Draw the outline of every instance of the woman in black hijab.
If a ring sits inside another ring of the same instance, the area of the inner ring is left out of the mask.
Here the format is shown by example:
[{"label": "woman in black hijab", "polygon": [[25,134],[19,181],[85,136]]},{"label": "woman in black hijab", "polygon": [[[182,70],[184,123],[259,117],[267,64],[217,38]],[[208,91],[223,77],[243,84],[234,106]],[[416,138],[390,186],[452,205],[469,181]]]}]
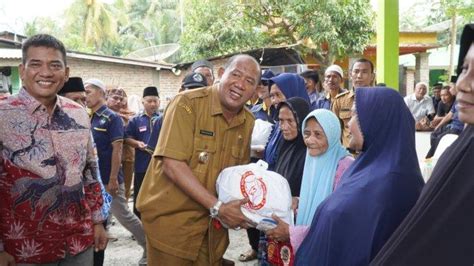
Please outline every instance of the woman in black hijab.
[{"label": "woman in black hijab", "polygon": [[468,24],[464,29],[461,39],[461,46],[457,71],[458,77],[456,85],[458,92],[457,96],[459,115],[460,120],[467,125],[459,137],[440,157],[431,177],[425,186],[419,199],[409,214],[380,251],[370,265],[474,265],[474,259],[474,121],[474,24]]},{"label": "woman in black hijab", "polygon": [[[278,112],[278,125],[282,136],[277,144],[276,142],[278,153],[277,160],[275,166],[275,171],[287,179],[291,191],[292,197],[299,197],[306,155],[307,152],[302,133],[301,133],[303,121],[310,111],[309,101],[299,97],[292,97],[280,103],[277,108]],[[269,265],[271,258],[267,257],[268,253],[274,259],[279,259],[274,256],[275,252],[268,252],[268,244],[266,236],[262,233],[260,237],[258,254],[259,261],[259,265]]]},{"label": "woman in black hijab", "polygon": [[310,107],[307,101],[298,97],[294,97],[280,103],[278,107],[279,126],[283,137],[279,144],[279,149],[278,159],[275,167],[275,171],[287,179],[289,183],[291,191],[293,197],[298,197],[300,193],[300,189],[304,166],[306,155],[306,148],[301,131],[303,121],[310,111]]}]

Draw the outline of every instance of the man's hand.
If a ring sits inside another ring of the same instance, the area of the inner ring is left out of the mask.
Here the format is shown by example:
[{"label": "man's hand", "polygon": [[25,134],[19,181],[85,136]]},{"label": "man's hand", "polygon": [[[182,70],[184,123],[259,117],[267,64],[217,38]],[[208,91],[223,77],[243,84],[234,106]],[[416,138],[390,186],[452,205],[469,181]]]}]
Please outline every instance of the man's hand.
[{"label": "man's hand", "polygon": [[16,264],[14,258],[8,253],[4,251],[2,252],[0,252],[0,266],[15,266]]},{"label": "man's hand", "polygon": [[274,240],[281,242],[285,242],[290,240],[289,229],[289,225],[274,214],[273,213],[272,218],[277,222],[277,226],[275,228],[268,230],[265,232],[266,236]]},{"label": "man's hand", "polygon": [[111,177],[109,180],[109,183],[108,183],[106,188],[107,192],[113,196],[113,197],[117,195],[119,187],[118,179],[116,177],[114,178]]},{"label": "man's hand", "polygon": [[94,230],[94,248],[95,252],[98,252],[99,250],[103,250],[106,248],[108,241],[107,233],[105,229],[104,228],[103,224],[95,224],[93,228]]},{"label": "man's hand", "polygon": [[248,199],[243,199],[241,200],[237,200],[231,201],[222,205],[219,209],[218,217],[221,221],[221,222],[234,229],[239,228],[250,228],[256,225],[249,219],[245,217],[241,211],[241,205],[248,203]]},{"label": "man's hand", "polygon": [[146,150],[144,149],[148,146],[143,142],[141,141],[137,141],[137,148],[141,150]]}]

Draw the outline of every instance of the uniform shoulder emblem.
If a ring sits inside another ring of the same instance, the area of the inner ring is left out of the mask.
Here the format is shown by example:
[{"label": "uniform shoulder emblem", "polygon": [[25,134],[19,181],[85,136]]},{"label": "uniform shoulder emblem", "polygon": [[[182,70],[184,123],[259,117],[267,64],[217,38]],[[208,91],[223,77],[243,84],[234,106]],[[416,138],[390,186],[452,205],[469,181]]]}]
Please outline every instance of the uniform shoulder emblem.
[{"label": "uniform shoulder emblem", "polygon": [[350,91],[345,91],[341,93],[338,94],[338,96],[337,94],[335,98],[337,99],[345,95],[349,94]]},{"label": "uniform shoulder emblem", "polygon": [[189,90],[183,95],[186,95],[187,98],[191,99],[204,97],[208,95],[209,95],[210,91],[210,87],[202,87],[204,88],[192,89],[194,90]]}]

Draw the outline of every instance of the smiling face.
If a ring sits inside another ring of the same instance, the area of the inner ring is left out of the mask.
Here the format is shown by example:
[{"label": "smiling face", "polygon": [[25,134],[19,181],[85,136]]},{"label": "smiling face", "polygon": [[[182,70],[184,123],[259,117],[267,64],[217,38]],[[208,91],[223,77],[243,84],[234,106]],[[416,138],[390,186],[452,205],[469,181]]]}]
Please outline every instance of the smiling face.
[{"label": "smiling face", "polygon": [[42,103],[54,101],[57,93],[63,86],[69,75],[69,68],[65,65],[62,53],[58,50],[51,48],[39,46],[40,47],[31,46],[27,51],[27,55],[24,64],[20,64],[20,75],[24,86],[30,95]]},{"label": "smiling face", "polygon": [[328,147],[328,141],[325,132],[321,126],[314,117],[307,119],[305,127],[303,131],[303,135],[304,141],[308,151],[309,155],[315,157],[323,154],[327,151]]},{"label": "smiling face", "polygon": [[472,43],[469,50],[464,59],[464,62],[462,66],[462,71],[457,79],[456,88],[458,92],[456,97],[457,101],[457,107],[459,111],[459,119],[463,122],[472,125],[474,124],[474,43]]},{"label": "smiling face", "polygon": [[286,100],[286,98],[282,91],[280,89],[277,84],[273,84],[271,87],[269,96],[271,101],[271,103],[276,109],[278,105],[278,104]]},{"label": "smiling face", "polygon": [[295,140],[298,134],[298,125],[295,117],[293,113],[288,106],[284,105],[279,109],[279,125],[284,139],[288,141]]},{"label": "smiling face", "polygon": [[234,59],[234,60],[226,69],[219,84],[219,98],[224,112],[235,114],[241,110],[245,104],[254,94],[259,81],[259,67],[255,61],[245,56],[241,56]]}]

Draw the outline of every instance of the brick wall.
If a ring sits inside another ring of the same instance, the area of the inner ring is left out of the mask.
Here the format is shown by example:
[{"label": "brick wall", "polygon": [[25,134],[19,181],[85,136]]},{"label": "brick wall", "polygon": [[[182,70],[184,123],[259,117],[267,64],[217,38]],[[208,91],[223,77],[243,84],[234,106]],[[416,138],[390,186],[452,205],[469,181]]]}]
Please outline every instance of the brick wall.
[{"label": "brick wall", "polygon": [[414,93],[415,79],[415,70],[407,69],[406,74],[406,95],[410,95],[410,94]]},{"label": "brick wall", "polygon": [[109,87],[121,87],[130,95],[136,94],[141,97],[144,88],[148,86],[159,86],[159,72],[155,68],[132,65],[105,62],[72,58],[68,58],[68,64],[70,68],[70,76],[80,76],[84,81],[90,78],[97,78],[101,80]]},{"label": "brick wall", "polygon": [[[169,102],[178,92],[183,78],[190,70],[190,68],[180,71],[178,75],[167,69],[157,70],[152,67],[148,67],[115,63],[92,60],[81,59],[68,57],[67,62],[70,69],[70,76],[80,76],[84,81],[90,78],[97,78],[103,81],[109,87],[123,87],[129,96],[134,94],[141,97],[144,88],[148,86],[155,86],[159,89],[161,101],[161,108],[165,108]],[[21,59],[0,59],[0,66],[17,66],[21,63]],[[217,70],[224,65],[227,59],[212,60],[214,68],[214,75],[217,80]]]},{"label": "brick wall", "polygon": [[[163,109],[176,94],[177,94],[185,75],[190,72],[190,68],[186,69],[180,71],[178,75],[169,70],[159,70],[159,83],[158,87],[160,91],[161,106]],[[224,65],[227,59],[212,60],[214,75],[217,80],[217,72],[219,68]]]}]

